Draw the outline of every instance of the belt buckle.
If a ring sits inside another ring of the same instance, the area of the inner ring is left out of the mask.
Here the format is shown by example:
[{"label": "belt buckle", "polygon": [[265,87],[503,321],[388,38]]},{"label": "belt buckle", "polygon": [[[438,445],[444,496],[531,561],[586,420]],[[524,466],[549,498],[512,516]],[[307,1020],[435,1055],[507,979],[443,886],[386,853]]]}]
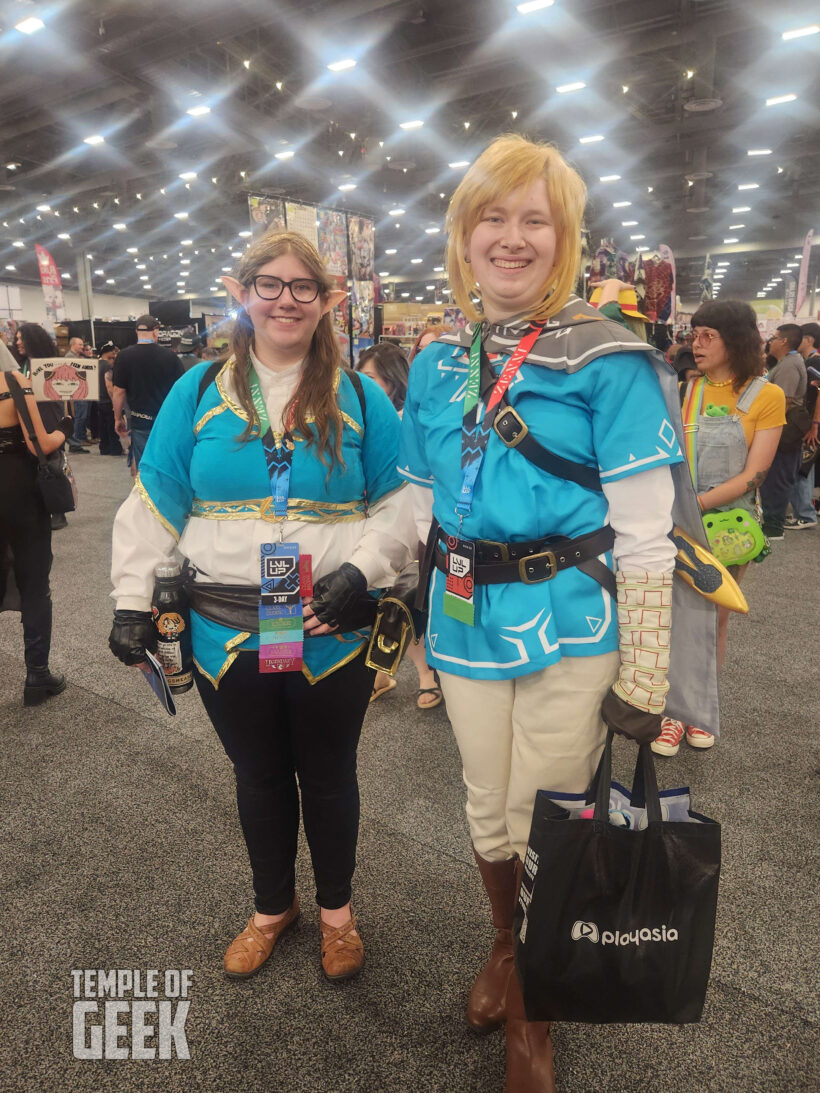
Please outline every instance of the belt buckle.
[{"label": "belt buckle", "polygon": [[[503,413],[496,415],[492,428],[506,446],[510,448],[516,448],[529,433],[528,427],[512,407],[507,407]],[[502,427],[511,435],[510,439],[501,431]]]},{"label": "belt buckle", "polygon": [[[519,578],[522,583],[529,584],[539,583],[553,579],[557,572],[557,561],[554,552],[548,550],[525,557],[519,560],[518,565]],[[531,577],[527,574],[526,566],[532,562],[543,560],[547,563],[547,572],[542,576]]]}]

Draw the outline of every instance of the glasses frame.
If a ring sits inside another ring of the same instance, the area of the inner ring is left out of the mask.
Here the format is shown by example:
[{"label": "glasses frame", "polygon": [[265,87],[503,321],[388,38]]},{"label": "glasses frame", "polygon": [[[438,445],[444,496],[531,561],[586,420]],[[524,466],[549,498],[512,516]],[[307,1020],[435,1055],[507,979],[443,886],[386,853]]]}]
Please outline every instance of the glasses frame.
[{"label": "glasses frame", "polygon": [[692,346],[702,341],[704,345],[708,346],[721,337],[720,333],[707,330],[700,331],[692,331]]},{"label": "glasses frame", "polygon": [[[259,298],[270,302],[279,299],[283,294],[285,289],[288,289],[294,302],[306,304],[314,302],[322,292],[322,283],[316,279],[310,278],[298,278],[288,281],[278,277],[263,274],[251,277],[251,283],[256,294]],[[279,293],[274,296],[268,296],[261,294],[256,283],[261,278],[280,281],[282,287]],[[292,286],[296,283],[309,283],[316,286],[316,292],[311,299],[300,300],[295,296]]]}]

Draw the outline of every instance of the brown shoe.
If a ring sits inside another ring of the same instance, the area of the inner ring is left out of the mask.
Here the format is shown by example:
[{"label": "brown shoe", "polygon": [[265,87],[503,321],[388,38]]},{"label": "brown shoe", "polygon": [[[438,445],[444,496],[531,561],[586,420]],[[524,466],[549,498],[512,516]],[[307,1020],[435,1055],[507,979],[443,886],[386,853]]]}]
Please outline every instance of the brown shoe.
[{"label": "brown shoe", "polygon": [[343,926],[335,928],[320,919],[322,968],[326,977],[335,981],[350,978],[358,974],[363,966],[364,953],[362,940],[358,934],[356,917],[352,916]]},{"label": "brown shoe", "polygon": [[226,975],[235,978],[247,978],[256,973],[269,958],[279,937],[296,921],[300,913],[298,897],[294,897],[294,903],[282,919],[267,926],[257,928],[251,915],[246,927],[229,946],[223,958],[223,965]]},{"label": "brown shoe", "polygon": [[467,1006],[467,1019],[472,1028],[480,1034],[487,1034],[498,1028],[505,1021],[505,1002],[508,980],[513,968],[513,950],[512,929],[516,892],[515,858],[498,862],[490,862],[480,856],[474,849],[474,854],[492,910],[492,919],[496,932],[491,953],[472,985]]}]

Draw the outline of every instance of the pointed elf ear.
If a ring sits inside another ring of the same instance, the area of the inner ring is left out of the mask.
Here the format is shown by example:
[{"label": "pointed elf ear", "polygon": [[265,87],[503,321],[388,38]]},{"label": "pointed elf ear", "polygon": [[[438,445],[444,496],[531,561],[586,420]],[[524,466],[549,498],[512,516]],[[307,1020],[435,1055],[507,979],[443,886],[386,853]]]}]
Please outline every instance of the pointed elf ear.
[{"label": "pointed elf ear", "polygon": [[345,290],[332,290],[327,294],[322,307],[322,315],[326,314],[331,311],[347,298],[348,294]]},{"label": "pointed elf ear", "polygon": [[243,286],[241,282],[231,276],[223,276],[221,280],[223,284],[235,301],[243,307],[249,291]]}]

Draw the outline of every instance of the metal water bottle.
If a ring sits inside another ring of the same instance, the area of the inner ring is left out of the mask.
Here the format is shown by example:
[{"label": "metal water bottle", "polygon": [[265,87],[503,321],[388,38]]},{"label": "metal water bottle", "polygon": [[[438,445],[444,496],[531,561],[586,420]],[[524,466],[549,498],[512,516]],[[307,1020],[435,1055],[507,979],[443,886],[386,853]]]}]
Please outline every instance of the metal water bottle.
[{"label": "metal water bottle", "polygon": [[152,610],[153,620],[158,632],[157,657],[165,673],[169,687],[174,694],[181,694],[193,687],[193,663],[188,602],[180,563],[167,563],[157,567],[155,571],[155,583]]}]

